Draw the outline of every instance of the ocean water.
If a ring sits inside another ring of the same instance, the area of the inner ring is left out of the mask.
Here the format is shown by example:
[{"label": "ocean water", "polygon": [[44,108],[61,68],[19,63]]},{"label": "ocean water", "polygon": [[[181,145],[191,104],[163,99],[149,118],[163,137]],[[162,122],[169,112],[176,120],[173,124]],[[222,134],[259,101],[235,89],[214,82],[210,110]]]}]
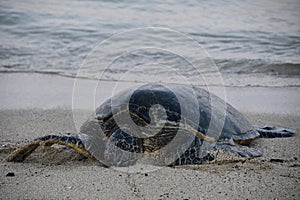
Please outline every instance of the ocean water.
[{"label": "ocean water", "polygon": [[[225,85],[236,86],[300,86],[300,0],[275,1],[270,0],[248,1],[217,1],[149,1],[143,0],[138,3],[130,0],[126,1],[118,0],[110,1],[82,0],[64,1],[56,0],[46,1],[30,0],[8,1],[0,0],[0,73],[42,73],[91,79],[114,80],[141,82],[155,81],[181,82],[180,77],[186,78],[196,84],[205,84],[209,78],[212,84],[221,84],[214,80],[216,72],[220,77]],[[193,63],[198,63],[200,67],[193,67]]]}]

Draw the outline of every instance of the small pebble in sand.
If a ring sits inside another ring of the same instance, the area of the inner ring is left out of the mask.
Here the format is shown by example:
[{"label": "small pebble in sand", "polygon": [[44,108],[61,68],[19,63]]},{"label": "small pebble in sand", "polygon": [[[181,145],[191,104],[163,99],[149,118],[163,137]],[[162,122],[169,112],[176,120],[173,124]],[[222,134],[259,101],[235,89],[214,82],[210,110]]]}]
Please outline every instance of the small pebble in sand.
[{"label": "small pebble in sand", "polygon": [[15,176],[14,172],[8,172],[6,175],[6,177],[11,177]]}]

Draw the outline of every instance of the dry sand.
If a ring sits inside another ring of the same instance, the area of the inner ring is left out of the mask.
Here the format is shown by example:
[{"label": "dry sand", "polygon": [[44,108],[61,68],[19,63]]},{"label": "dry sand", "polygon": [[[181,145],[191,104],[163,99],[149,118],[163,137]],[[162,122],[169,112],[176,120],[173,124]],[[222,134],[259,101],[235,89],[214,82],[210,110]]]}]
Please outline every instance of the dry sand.
[{"label": "dry sand", "polygon": [[[1,162],[0,166],[0,199],[7,199],[129,199],[248,199],[299,199],[300,193],[299,134],[292,138],[258,139],[252,145],[264,151],[264,156],[255,160],[218,165],[213,164],[198,166],[182,166],[173,168],[165,167],[157,171],[145,173],[128,173],[103,167],[95,161],[85,159],[73,151],[60,148],[41,148],[31,156],[23,163],[15,163]],[[53,110],[31,109],[29,110],[2,110],[0,113],[1,145],[14,146],[40,135],[54,133],[74,132],[75,128],[72,119],[72,112],[68,110]],[[248,115],[248,119],[254,122],[280,124],[299,130],[298,126],[299,118],[285,116],[267,115]],[[6,148],[2,146],[1,156],[2,160],[7,155]],[[5,177],[10,172],[14,172],[15,177]],[[271,159],[278,159],[278,162],[271,162]]]},{"label": "dry sand", "polygon": [[[101,166],[98,162],[86,159],[71,150],[60,147],[48,147],[40,148],[23,163],[13,163],[2,161],[0,165],[0,199],[300,199],[300,165],[299,158],[300,148],[299,124],[300,120],[299,107],[295,107],[295,112],[276,112],[276,106],[274,106],[275,113],[270,113],[263,111],[247,112],[247,103],[243,112],[252,123],[257,125],[270,124],[283,126],[296,130],[296,136],[291,138],[258,139],[253,142],[252,146],[262,150],[264,154],[262,158],[224,164],[209,164],[193,166],[164,167],[156,171],[144,173],[130,173]],[[2,107],[0,114],[0,143],[1,147],[0,158],[5,158],[8,154],[10,148],[23,144],[38,136],[54,133],[77,132],[73,121],[72,112],[68,107],[64,109],[50,108],[45,109],[33,108],[26,109],[18,107],[6,109]],[[282,97],[281,102],[290,102],[290,100]],[[15,175],[11,177],[6,176],[10,171]],[[10,102],[7,93],[4,101]],[[271,95],[274,89],[266,89]],[[12,90],[10,97],[15,98]]]}]

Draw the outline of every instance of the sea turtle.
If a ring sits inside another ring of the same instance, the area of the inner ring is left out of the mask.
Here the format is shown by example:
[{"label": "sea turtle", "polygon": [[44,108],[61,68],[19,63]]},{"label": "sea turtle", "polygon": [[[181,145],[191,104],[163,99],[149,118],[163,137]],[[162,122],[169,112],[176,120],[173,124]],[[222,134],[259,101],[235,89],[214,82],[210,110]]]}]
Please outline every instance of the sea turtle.
[{"label": "sea turtle", "polygon": [[29,144],[18,148],[7,157],[7,161],[21,162],[40,145],[60,144],[74,149],[85,156],[95,158],[107,166],[125,166],[132,165],[141,160],[145,160],[153,164],[164,165],[198,164],[215,159],[215,151],[229,152],[244,157],[257,157],[263,155],[259,150],[247,147],[252,140],[259,137],[291,137],[294,133],[287,129],[269,126],[259,127],[252,126],[241,113],[220,98],[204,89],[193,86],[158,84],[146,84],[137,88],[133,88],[122,91],[104,102],[97,108],[95,113],[82,125],[79,134],[50,135],[39,137]]}]

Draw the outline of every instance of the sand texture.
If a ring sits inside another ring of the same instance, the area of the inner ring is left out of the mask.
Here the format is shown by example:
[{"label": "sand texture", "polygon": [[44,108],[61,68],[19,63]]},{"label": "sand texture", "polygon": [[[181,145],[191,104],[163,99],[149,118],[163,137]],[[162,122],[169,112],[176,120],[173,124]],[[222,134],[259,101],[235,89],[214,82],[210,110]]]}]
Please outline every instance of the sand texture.
[{"label": "sand texture", "polygon": [[[258,139],[251,145],[264,151],[264,156],[257,159],[221,164],[208,164],[197,166],[164,167],[156,171],[144,173],[130,173],[101,166],[98,162],[86,159],[72,150],[60,147],[41,147],[22,163],[13,163],[2,161],[0,165],[1,176],[0,181],[0,199],[221,199],[300,199],[300,192],[299,134],[292,138]],[[72,110],[62,109],[52,109],[48,110],[38,109],[23,109],[18,110],[0,110],[1,152],[1,159],[8,155],[11,148],[24,143],[38,136],[53,133],[75,132],[75,127],[72,118]],[[272,124],[285,126],[299,131],[299,117],[286,115],[250,114],[245,113],[249,120],[257,124]],[[6,175],[10,172],[14,172],[13,178]]]}]

